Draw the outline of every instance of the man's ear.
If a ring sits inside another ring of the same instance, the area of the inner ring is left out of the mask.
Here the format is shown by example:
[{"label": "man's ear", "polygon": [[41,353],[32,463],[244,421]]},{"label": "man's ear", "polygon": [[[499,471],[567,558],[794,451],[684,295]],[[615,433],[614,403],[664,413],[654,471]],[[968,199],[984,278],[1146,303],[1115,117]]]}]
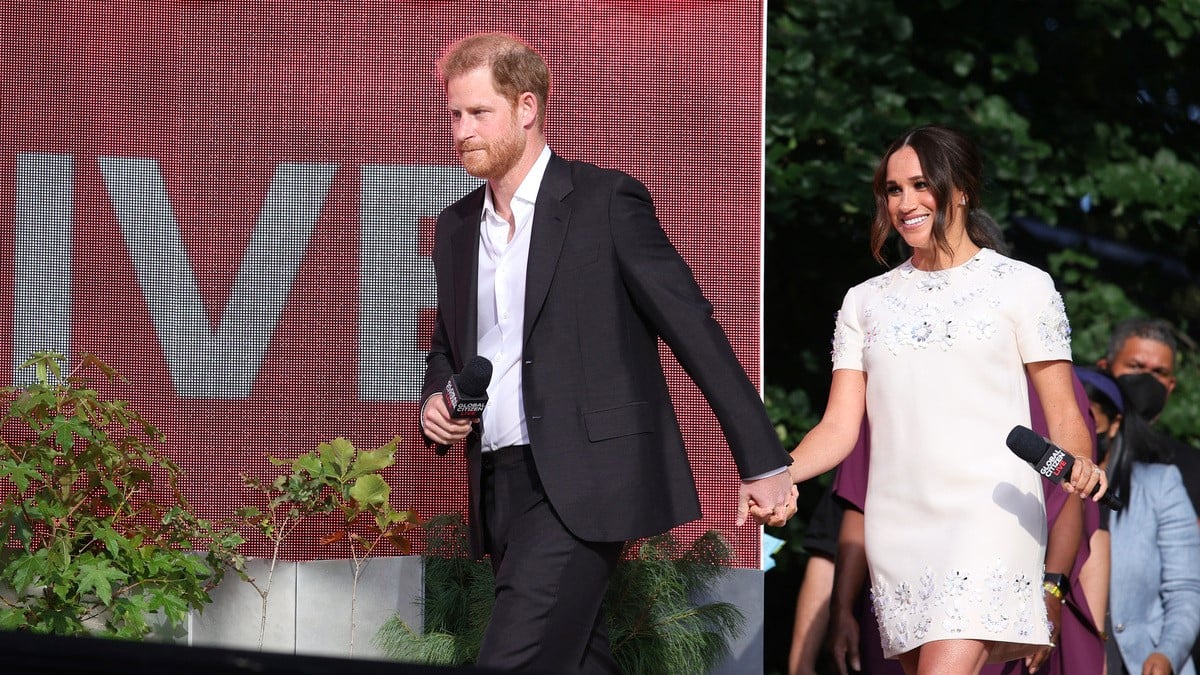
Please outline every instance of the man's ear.
[{"label": "man's ear", "polygon": [[517,109],[521,126],[528,127],[536,123],[538,112],[538,98],[531,92],[524,92],[517,98]]}]

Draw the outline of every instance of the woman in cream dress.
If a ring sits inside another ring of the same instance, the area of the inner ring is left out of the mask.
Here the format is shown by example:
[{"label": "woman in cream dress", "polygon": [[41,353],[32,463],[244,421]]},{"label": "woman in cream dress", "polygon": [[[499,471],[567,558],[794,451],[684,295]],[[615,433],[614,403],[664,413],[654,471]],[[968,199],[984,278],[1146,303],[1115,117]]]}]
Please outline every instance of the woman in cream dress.
[{"label": "woman in cream dress", "polygon": [[1050,641],[1041,590],[1046,530],[1040,475],[1006,448],[1005,439],[1014,425],[1030,426],[1026,377],[1041,397],[1053,442],[1077,457],[1067,490],[1099,498],[1107,484],[1103,472],[1090,461],[1090,441],[1072,389],[1069,328],[1061,299],[1046,273],[996,252],[998,228],[979,207],[982,163],[972,143],[958,132],[937,125],[917,128],[894,142],[882,159],[873,182],[878,209],[871,231],[876,259],[893,229],[913,251],[910,260],[848,291],[835,324],[832,383],[825,415],[793,451],[792,479],[798,483],[830,469],[852,451],[864,413],[870,419],[872,453],[866,508],[866,543],[874,605],[887,657],[899,658],[907,674],[977,673],[983,664],[1022,657]]}]

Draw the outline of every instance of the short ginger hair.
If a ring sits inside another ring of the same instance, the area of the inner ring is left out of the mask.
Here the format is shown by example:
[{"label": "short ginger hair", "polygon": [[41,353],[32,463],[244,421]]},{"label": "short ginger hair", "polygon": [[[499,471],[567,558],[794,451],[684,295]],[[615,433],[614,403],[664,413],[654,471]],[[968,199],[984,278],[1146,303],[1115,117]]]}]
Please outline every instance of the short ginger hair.
[{"label": "short ginger hair", "polygon": [[495,90],[514,104],[523,93],[532,93],[538,102],[537,120],[539,127],[544,127],[545,115],[550,86],[550,72],[545,60],[525,42],[508,34],[494,32],[474,34],[450,45],[437,63],[438,74],[444,87],[453,79],[467,74],[481,67],[489,68]]}]

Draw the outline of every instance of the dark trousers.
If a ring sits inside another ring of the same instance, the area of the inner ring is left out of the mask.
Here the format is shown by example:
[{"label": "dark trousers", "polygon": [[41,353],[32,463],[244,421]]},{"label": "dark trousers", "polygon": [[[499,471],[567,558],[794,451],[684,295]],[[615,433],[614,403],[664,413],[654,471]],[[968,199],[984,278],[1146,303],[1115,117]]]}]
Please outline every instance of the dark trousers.
[{"label": "dark trousers", "polygon": [[565,528],[547,499],[528,446],[513,446],[484,454],[482,482],[484,536],[496,579],[494,608],[481,647],[477,665],[500,669],[562,674],[615,674],[620,672],[612,656],[601,606],[607,585],[621,554],[622,542],[586,542],[575,537]]}]

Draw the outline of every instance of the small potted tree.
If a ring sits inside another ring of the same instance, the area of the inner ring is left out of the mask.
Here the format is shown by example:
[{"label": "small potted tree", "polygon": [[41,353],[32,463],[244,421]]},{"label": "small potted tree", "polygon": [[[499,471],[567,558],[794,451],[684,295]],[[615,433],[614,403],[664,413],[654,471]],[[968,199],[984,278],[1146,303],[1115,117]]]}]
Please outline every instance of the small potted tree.
[{"label": "small potted tree", "polygon": [[372,555],[387,541],[397,553],[406,554],[412,549],[406,533],[421,522],[415,511],[394,509],[389,502],[391,487],[379,473],[393,464],[400,437],[375,450],[358,450],[349,440],[339,437],[289,461],[268,457],[275,466],[286,466],[291,470],[266,484],[251,476],[242,476],[248,486],[266,497],[265,507],[244,507],[237,512],[241,522],[254,528],[272,544],[272,556],[266,568],[265,580],[243,574],[261,600],[258,645],[262,650],[267,626],[269,601],[284,541],[306,520],[324,514],[333,514],[332,525],[320,538],[321,545],[340,547],[349,555],[351,576],[348,655],[354,656],[360,580]]},{"label": "small potted tree", "polygon": [[159,449],[163,434],[122,400],[104,396],[90,386],[88,377],[101,376],[114,385],[125,381],[93,354],[84,354],[75,367],[63,375],[64,356],[51,352],[38,352],[21,366],[35,370],[35,382],[27,388],[0,388],[0,496],[0,629],[72,635],[95,634],[125,638],[143,638],[151,632],[155,617],[169,629],[178,629],[193,608],[199,610],[212,601],[209,592],[220,580],[242,540],[231,528],[218,528],[195,515],[176,486],[181,470]]}]

